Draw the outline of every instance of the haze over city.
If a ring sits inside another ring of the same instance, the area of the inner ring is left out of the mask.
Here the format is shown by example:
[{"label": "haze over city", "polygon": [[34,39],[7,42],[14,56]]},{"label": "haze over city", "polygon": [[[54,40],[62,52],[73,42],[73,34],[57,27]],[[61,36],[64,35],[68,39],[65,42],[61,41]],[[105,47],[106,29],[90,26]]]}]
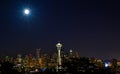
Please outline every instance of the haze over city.
[{"label": "haze over city", "polygon": [[[80,56],[95,57],[104,59],[115,58],[120,59],[120,53],[119,55],[120,49],[120,25],[119,27],[120,21],[120,6],[119,1],[109,1],[99,0],[101,1],[93,0],[58,0],[8,0],[4,0],[0,1],[0,50],[0,54],[3,55],[15,55],[19,53],[24,54],[30,53],[34,53],[38,47],[39,48],[42,49],[40,50],[46,53],[50,53],[57,52],[56,45],[59,41],[63,44],[63,48],[62,49],[67,52],[71,49],[80,53]],[[30,14],[25,16],[24,9],[27,8],[30,10]]]}]

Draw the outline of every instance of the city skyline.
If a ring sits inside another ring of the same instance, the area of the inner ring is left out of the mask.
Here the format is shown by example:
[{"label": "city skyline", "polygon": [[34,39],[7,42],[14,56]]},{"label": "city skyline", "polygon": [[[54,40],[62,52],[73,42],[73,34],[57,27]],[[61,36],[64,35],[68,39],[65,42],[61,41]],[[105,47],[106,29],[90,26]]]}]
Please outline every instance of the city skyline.
[{"label": "city skyline", "polygon": [[[85,0],[87,1],[67,0],[62,0],[58,1],[54,0],[46,0],[42,1],[38,0],[22,0],[18,1],[14,0],[5,0],[0,2],[0,10],[1,8],[0,17],[0,52],[1,56],[3,54],[14,55],[20,53],[24,53],[22,54],[34,52],[37,48],[41,48],[41,50],[47,53],[50,53],[58,51],[57,50],[55,45],[60,41],[63,45],[63,50],[68,52],[71,48],[72,49],[79,52],[80,56],[95,57],[107,59],[112,58],[120,59],[120,53],[119,55],[120,49],[120,25],[119,27],[120,22],[119,20],[120,18],[119,1],[103,1],[105,0],[98,1],[92,0],[94,1]],[[24,15],[23,11],[26,7],[30,9],[30,15]]]}]

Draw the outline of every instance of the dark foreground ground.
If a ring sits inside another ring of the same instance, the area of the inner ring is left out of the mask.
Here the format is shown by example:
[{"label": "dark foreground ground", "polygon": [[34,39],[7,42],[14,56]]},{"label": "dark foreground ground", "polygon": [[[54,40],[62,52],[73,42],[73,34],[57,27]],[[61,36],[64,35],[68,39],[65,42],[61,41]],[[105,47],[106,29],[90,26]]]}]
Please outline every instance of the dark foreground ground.
[{"label": "dark foreground ground", "polygon": [[114,72],[108,70],[104,70],[94,71],[90,70],[92,71],[79,72],[46,72],[48,71],[44,72],[20,72],[13,70],[15,71],[2,71],[0,74],[120,74],[120,73]]}]

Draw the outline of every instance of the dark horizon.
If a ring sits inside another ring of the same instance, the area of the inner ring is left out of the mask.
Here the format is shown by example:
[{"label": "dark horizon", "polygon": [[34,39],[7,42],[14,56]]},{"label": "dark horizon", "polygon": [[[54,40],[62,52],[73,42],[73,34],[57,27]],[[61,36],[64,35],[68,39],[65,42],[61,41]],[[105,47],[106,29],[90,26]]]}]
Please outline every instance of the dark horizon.
[{"label": "dark horizon", "polygon": [[[43,0],[45,1],[37,0],[5,0],[0,2],[0,32],[0,55],[5,54],[14,55],[20,53],[28,53],[35,52],[35,49],[40,48],[41,48],[43,52],[49,53],[56,52],[56,43],[60,41],[63,45],[63,49],[66,51],[69,51],[69,49],[72,49],[79,52],[81,57],[82,56],[93,57],[101,58],[105,59],[112,58],[120,59],[120,53],[119,55],[120,49],[120,25],[119,27],[120,21],[119,22],[120,16],[120,6],[119,1],[106,1],[102,0],[98,1],[94,0],[93,1],[87,0],[83,1],[75,0],[62,0],[58,1],[54,0]],[[26,8],[30,8],[31,12],[31,14],[27,16],[26,17],[23,13],[23,9]],[[24,50],[24,49],[28,49],[29,50]]]}]

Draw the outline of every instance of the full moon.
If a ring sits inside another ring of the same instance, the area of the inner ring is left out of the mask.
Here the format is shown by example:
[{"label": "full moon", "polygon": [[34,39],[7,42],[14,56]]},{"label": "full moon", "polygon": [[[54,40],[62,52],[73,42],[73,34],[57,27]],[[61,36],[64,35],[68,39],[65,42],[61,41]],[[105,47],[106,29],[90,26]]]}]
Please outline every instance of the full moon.
[{"label": "full moon", "polygon": [[27,16],[30,12],[30,10],[29,9],[25,9],[24,12]]}]

